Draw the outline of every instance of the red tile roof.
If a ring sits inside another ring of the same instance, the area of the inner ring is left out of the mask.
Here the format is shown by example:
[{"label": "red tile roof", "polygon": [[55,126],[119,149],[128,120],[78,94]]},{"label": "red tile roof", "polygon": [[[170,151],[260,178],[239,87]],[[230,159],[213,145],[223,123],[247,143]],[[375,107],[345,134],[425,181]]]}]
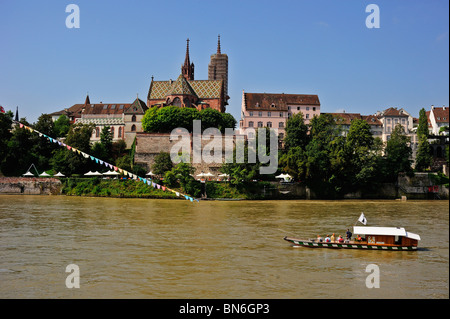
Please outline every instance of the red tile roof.
[{"label": "red tile roof", "polygon": [[317,95],[292,94],[266,93],[244,93],[244,95],[246,110],[251,110],[284,111],[288,111],[288,105],[305,105],[320,106],[320,102]]},{"label": "red tile roof", "polygon": [[435,107],[431,109],[434,114],[435,119],[437,123],[448,123],[449,121],[449,108],[447,107]]}]

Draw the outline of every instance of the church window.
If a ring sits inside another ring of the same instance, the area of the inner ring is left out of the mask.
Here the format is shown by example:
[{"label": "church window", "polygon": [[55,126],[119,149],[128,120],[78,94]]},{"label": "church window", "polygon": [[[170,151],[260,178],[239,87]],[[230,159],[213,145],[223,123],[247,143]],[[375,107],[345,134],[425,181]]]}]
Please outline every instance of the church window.
[{"label": "church window", "polygon": [[118,132],[118,136],[119,138],[122,137],[122,127],[119,127]]},{"label": "church window", "polygon": [[115,128],[113,127],[112,126],[110,132],[111,130],[111,137],[114,138]]},{"label": "church window", "polygon": [[131,119],[132,122],[136,122],[136,115],[133,115]]},{"label": "church window", "polygon": [[181,101],[180,98],[176,97],[173,101],[173,105],[179,107],[183,106],[181,105]]},{"label": "church window", "polygon": [[100,131],[99,127],[96,127],[95,132],[95,136],[98,138],[100,135]]},{"label": "church window", "polygon": [[136,125],[133,124],[131,128],[131,131],[134,132],[136,131]]}]

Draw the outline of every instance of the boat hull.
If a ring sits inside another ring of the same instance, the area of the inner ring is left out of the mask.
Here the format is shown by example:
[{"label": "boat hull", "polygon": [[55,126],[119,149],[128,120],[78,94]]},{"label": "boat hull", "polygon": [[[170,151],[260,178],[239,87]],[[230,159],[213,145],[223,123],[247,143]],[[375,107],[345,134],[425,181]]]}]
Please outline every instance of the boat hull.
[{"label": "boat hull", "polygon": [[285,240],[291,243],[295,246],[299,247],[318,248],[341,249],[354,249],[377,250],[405,251],[412,251],[417,250],[417,246],[407,246],[387,245],[379,244],[357,243],[352,242],[348,243],[340,243],[332,242],[334,243],[317,242],[310,240],[306,240],[298,239],[294,238],[284,237],[284,241]]}]

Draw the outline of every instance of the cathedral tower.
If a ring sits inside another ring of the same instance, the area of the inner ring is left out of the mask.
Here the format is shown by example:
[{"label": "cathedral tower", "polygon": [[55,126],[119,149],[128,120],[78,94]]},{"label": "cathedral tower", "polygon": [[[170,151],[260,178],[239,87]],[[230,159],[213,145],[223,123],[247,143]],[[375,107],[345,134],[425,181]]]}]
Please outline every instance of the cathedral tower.
[{"label": "cathedral tower", "polygon": [[189,81],[194,80],[194,63],[190,63],[189,52],[189,39],[187,39],[187,44],[185,61],[181,68],[182,70],[182,74],[185,79]]},{"label": "cathedral tower", "polygon": [[211,55],[210,62],[208,66],[208,80],[223,80],[224,88],[224,97],[226,101],[228,98],[228,55],[221,53],[220,39],[220,34],[218,37],[217,53]]}]

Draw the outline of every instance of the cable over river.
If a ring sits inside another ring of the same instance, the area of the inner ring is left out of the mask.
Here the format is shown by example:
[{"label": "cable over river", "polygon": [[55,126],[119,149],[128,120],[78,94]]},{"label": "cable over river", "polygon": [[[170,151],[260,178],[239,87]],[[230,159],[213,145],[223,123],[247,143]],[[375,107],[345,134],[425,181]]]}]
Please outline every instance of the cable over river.
[{"label": "cable over river", "polygon": [[[202,201],[193,204],[189,201],[69,197],[65,196],[6,196],[0,196],[0,298],[271,298],[278,299],[329,298],[449,298],[449,201]],[[285,235],[309,238],[334,234],[345,236],[346,230],[354,225],[362,211],[366,217],[370,226],[398,226],[420,235],[419,249],[415,251],[383,251],[294,248],[282,239]],[[78,269],[79,288],[68,288],[67,282],[74,273],[66,272],[67,265],[75,265]],[[367,287],[367,280],[374,266],[379,270],[379,287]]]}]

